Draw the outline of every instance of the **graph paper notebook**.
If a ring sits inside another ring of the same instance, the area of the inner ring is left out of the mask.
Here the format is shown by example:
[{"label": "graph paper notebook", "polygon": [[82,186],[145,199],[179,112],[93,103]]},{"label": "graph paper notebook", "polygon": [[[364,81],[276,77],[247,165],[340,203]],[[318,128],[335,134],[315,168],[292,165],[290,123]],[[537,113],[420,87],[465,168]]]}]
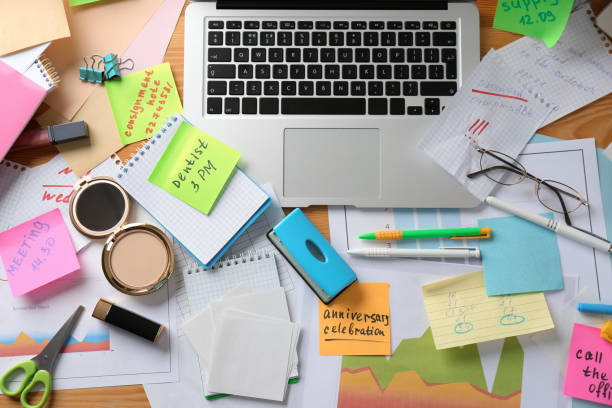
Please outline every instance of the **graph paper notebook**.
[{"label": "graph paper notebook", "polygon": [[170,118],[127,164],[119,169],[114,165],[114,161],[109,159],[92,172],[92,175],[112,175],[126,191],[148,211],[167,231],[177,239],[186,250],[193,255],[204,268],[210,268],[261,213],[270,205],[270,198],[261,188],[238,168],[210,214],[206,215],[148,181],[150,175],[177,129],[184,119],[179,113]]}]

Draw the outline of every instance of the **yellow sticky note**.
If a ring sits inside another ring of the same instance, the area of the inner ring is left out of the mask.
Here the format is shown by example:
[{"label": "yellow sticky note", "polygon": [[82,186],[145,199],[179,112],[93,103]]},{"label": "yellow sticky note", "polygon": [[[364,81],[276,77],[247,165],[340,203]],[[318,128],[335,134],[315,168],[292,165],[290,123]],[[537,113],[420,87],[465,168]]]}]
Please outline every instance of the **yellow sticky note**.
[{"label": "yellow sticky note", "polygon": [[353,283],[328,306],[319,301],[319,347],[320,355],[391,355],[390,334],[389,283]]},{"label": "yellow sticky note", "polygon": [[534,293],[488,297],[486,293],[483,272],[479,271],[422,286],[425,307],[428,315],[436,349],[443,349],[551,329],[554,325],[543,293]]}]

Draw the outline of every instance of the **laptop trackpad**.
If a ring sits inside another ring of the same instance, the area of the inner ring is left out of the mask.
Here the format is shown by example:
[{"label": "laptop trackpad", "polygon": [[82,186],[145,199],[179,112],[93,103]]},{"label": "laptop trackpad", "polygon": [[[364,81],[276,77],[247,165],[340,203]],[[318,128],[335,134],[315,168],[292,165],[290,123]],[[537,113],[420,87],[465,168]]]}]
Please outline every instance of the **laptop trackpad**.
[{"label": "laptop trackpad", "polygon": [[284,196],[289,197],[316,197],[361,198],[366,197],[375,198],[380,196],[381,168],[379,129],[284,129]]}]

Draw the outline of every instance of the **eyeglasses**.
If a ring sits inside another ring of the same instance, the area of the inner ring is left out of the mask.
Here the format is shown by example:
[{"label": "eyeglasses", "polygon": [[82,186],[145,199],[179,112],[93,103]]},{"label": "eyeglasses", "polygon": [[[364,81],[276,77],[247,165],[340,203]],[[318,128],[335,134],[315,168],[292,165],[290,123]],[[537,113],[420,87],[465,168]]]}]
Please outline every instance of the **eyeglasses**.
[{"label": "eyeglasses", "polygon": [[540,203],[550,210],[564,215],[565,221],[567,225],[572,225],[568,214],[583,206],[588,206],[587,200],[583,198],[581,194],[571,187],[558,181],[547,179],[540,179],[527,172],[523,165],[511,157],[503,153],[497,151],[485,149],[479,146],[475,145],[476,150],[481,153],[480,164],[481,170],[468,174],[467,177],[472,178],[483,174],[496,183],[504,185],[514,185],[519,183],[527,178],[535,182],[535,192]]}]

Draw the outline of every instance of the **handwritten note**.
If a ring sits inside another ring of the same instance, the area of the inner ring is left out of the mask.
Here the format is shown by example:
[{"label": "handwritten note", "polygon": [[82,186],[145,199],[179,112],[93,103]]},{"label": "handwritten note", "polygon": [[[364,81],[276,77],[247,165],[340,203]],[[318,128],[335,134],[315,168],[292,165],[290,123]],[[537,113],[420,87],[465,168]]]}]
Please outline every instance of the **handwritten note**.
[{"label": "handwritten note", "polygon": [[183,120],[153,171],[148,180],[178,198],[205,214],[209,213],[224,187],[234,172],[241,153],[198,129]]},{"label": "handwritten note", "polygon": [[33,290],[80,269],[79,263],[76,252],[60,210],[57,208],[42,215],[23,223],[0,234],[0,253],[7,277],[13,296],[17,297]]},{"label": "handwritten note", "polygon": [[574,327],[569,351],[564,390],[564,394],[570,396],[612,406],[612,344],[601,337],[599,328],[576,323]]},{"label": "handwritten note", "polygon": [[390,324],[389,283],[354,283],[328,305],[319,302],[319,347],[320,355],[391,355],[390,338]]},{"label": "handwritten note", "polygon": [[422,286],[422,291],[436,349],[443,349],[545,330],[554,327],[544,295],[540,293],[487,297],[482,270]]},{"label": "handwritten note", "polygon": [[105,85],[115,120],[123,145],[128,144],[152,137],[165,120],[167,116],[182,112],[182,107],[169,63],[165,63],[109,81]]},{"label": "handwritten note", "polygon": [[540,39],[550,48],[558,41],[562,34],[571,11],[574,0],[499,0],[493,24],[494,28],[521,34]]}]

